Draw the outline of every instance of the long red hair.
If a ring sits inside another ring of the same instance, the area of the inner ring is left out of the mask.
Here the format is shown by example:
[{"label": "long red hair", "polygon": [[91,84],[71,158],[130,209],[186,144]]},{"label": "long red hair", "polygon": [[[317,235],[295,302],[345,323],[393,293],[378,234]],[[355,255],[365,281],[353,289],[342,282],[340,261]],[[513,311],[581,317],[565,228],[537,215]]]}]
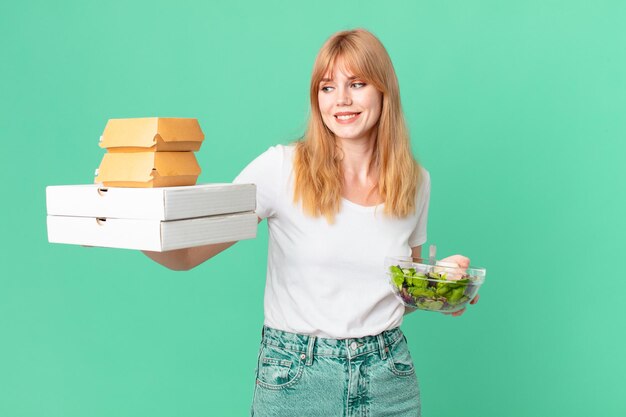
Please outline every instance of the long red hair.
[{"label": "long red hair", "polygon": [[342,156],[333,133],[323,122],[318,102],[319,84],[326,73],[331,73],[338,58],[342,58],[346,68],[382,93],[382,110],[377,126],[377,137],[374,147],[372,163],[378,173],[378,192],[385,204],[384,209],[385,214],[396,217],[404,217],[415,211],[415,200],[420,170],[411,150],[409,136],[401,106],[398,82],[390,57],[381,42],[369,31],[362,29],[337,32],[325,42],[315,59],[310,86],[310,97],[311,113],[306,131],[302,139],[296,143],[294,166],[295,179],[294,202],[302,201],[303,210],[314,218],[323,214],[331,224],[340,209],[343,179],[341,160]]}]

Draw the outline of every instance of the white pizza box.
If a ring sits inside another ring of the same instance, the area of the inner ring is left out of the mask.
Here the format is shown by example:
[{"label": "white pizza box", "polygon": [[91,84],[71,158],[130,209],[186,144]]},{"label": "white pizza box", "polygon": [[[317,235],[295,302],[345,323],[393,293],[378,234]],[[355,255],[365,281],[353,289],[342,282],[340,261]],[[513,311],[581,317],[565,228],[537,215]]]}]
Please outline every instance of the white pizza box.
[{"label": "white pizza box", "polygon": [[59,243],[116,248],[155,251],[159,252],[171,250],[224,242],[228,242],[249,239],[256,237],[258,219],[254,212],[241,213],[201,217],[190,219],[163,221],[156,219],[124,219],[96,217],[98,218],[70,216],[47,216],[48,239],[50,243]]},{"label": "white pizza box", "polygon": [[221,214],[254,211],[256,207],[256,186],[252,184],[211,183],[188,186],[147,188],[105,187],[101,184],[46,186],[47,214],[57,216],[95,217],[133,219],[172,220],[192,218]]}]

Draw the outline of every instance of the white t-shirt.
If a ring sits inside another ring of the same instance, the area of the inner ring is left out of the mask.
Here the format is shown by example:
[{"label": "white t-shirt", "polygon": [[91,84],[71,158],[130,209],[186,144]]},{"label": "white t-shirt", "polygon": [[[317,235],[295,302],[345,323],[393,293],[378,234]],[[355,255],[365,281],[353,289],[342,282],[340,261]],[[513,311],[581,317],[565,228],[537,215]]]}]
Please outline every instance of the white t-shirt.
[{"label": "white t-shirt", "polygon": [[257,201],[256,214],[261,218],[267,218],[269,234],[267,273],[264,300],[264,325],[281,330],[330,338],[353,338],[376,334],[401,325],[405,306],[392,294],[386,273],[384,262],[386,256],[410,256],[411,248],[425,243],[430,187],[430,175],[422,167],[423,181],[416,195],[416,213],[402,219],[388,217],[383,212],[383,204],[366,208],[342,198],[341,209],[336,216],[334,224],[329,225],[323,216],[316,218],[303,214],[301,203],[293,203],[294,176],[292,168],[295,146],[276,145],[270,148],[254,160],[235,178],[234,183],[255,183],[257,188]]}]

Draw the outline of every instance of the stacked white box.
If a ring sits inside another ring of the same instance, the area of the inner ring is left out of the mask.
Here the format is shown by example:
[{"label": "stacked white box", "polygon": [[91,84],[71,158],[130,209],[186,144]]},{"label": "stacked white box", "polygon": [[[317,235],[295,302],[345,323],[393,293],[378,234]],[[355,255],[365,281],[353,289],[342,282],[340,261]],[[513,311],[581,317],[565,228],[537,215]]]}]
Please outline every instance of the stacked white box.
[{"label": "stacked white box", "polygon": [[256,237],[257,217],[254,212],[256,204],[256,187],[252,184],[202,184],[191,186],[148,188],[103,187],[99,184],[52,186],[46,187],[48,242],[156,251],[163,251],[252,238]]}]

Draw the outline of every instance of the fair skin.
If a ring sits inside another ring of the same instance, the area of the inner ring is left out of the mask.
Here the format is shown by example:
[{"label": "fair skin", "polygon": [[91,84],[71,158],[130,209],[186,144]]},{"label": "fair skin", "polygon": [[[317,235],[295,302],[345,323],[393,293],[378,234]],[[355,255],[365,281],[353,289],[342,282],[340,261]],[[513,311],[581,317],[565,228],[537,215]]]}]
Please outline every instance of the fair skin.
[{"label": "fair skin", "polygon": [[339,146],[343,152],[342,167],[344,173],[343,184],[343,197],[355,203],[366,206],[373,206],[382,202],[376,188],[378,174],[371,165],[373,150],[376,139],[376,127],[381,112],[382,102],[382,94],[371,85],[353,75],[344,68],[342,61],[337,60],[333,74],[325,74],[318,90],[318,102],[323,121],[328,128],[334,133]]},{"label": "fair skin", "polygon": [[[373,146],[376,140],[376,129],[382,106],[382,94],[371,85],[359,79],[346,70],[342,62],[338,60],[333,74],[326,74],[318,92],[318,101],[324,123],[334,134],[343,152],[342,167],[344,172],[342,197],[359,205],[372,206],[382,203],[377,187],[378,174],[372,165]],[[190,270],[237,243],[235,242],[222,243],[162,252],[142,251],[146,256],[172,270],[181,271]],[[443,259],[449,262],[455,262],[462,268],[469,267],[469,259],[459,254]],[[421,246],[412,247],[412,257],[421,258]],[[451,314],[459,317],[466,309]],[[470,303],[475,304],[478,300],[478,294]],[[406,308],[405,315],[415,310]]]}]

